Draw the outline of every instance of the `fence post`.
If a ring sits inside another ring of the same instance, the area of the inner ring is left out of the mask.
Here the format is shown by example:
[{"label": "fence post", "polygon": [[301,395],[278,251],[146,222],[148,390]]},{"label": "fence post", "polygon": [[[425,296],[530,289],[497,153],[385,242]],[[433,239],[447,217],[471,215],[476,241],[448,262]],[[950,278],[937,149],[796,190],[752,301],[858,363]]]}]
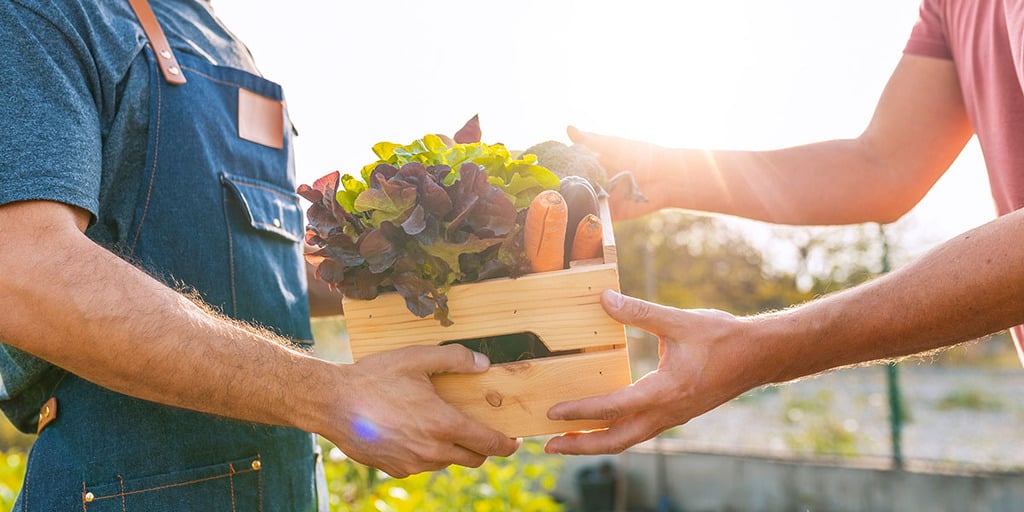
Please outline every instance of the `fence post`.
[{"label": "fence post", "polygon": [[[903,415],[898,376],[898,367],[896,362],[890,362],[887,366],[887,381],[890,415],[890,430],[892,457],[892,462],[894,469],[902,469],[904,465],[901,441]],[[882,243],[882,274],[890,272],[889,247],[887,236],[883,225],[879,225],[879,232]]]}]

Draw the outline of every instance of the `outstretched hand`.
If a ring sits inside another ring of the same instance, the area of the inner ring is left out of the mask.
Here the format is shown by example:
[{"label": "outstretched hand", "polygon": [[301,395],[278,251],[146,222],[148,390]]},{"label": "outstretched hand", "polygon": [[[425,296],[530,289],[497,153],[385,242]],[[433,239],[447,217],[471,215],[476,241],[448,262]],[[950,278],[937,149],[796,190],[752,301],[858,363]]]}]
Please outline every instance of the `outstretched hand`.
[{"label": "outstretched hand", "polygon": [[436,393],[430,380],[431,375],[446,373],[477,373],[485,371],[490,365],[485,356],[457,344],[443,347],[417,346],[376,354],[344,367],[348,374],[343,381],[346,387],[338,392],[344,406],[336,409],[341,417],[335,424],[334,434],[321,432],[351,458],[361,463],[373,466],[397,478],[421,472],[439,470],[452,464],[478,468],[489,456],[509,456],[518,448],[519,442],[473,420],[441,399]]},{"label": "outstretched hand", "polygon": [[573,142],[584,146],[594,152],[609,176],[613,176],[622,171],[627,171],[631,173],[640,192],[649,199],[645,202],[636,201],[625,186],[616,187],[609,192],[609,206],[615,220],[624,220],[642,216],[672,205],[668,193],[664,190],[670,183],[664,178],[671,171],[659,162],[663,149],[648,143],[582,131],[570,125],[566,131]]},{"label": "outstretched hand", "polygon": [[606,395],[557,404],[548,411],[549,418],[559,420],[602,419],[613,421],[609,429],[585,433],[570,433],[552,438],[546,445],[546,452],[560,454],[613,454],[652,438],[667,429],[682,424],[740,394],[753,386],[744,382],[752,376],[742,371],[744,360],[735,349],[738,329],[743,322],[729,314],[713,310],[682,310],[659,305],[622,295],[609,290],[602,294],[602,305],[610,316],[623,323],[639,327],[659,337],[659,365],[657,370],[643,377],[633,384]]}]

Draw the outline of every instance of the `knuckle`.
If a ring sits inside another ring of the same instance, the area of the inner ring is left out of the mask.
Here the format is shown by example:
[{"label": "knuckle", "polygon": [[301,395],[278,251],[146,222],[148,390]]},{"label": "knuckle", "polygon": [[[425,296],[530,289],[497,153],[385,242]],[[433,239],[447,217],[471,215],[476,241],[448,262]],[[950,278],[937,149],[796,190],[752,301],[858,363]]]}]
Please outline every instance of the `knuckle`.
[{"label": "knuckle", "polygon": [[615,455],[620,454],[630,447],[632,445],[628,442],[624,441],[616,441],[609,446],[609,454],[613,454]]},{"label": "knuckle", "polygon": [[600,412],[600,416],[602,420],[610,421],[615,420],[621,417],[621,411],[617,407],[613,406],[607,406],[602,408]]},{"label": "knuckle", "polygon": [[462,465],[472,468],[477,468],[481,467],[486,460],[486,457],[481,456],[477,457],[473,457]]},{"label": "knuckle", "polygon": [[453,429],[450,424],[437,420],[426,423],[423,427],[424,433],[431,439],[438,441],[450,441],[453,435]]},{"label": "knuckle", "polygon": [[645,320],[652,320],[655,316],[655,311],[654,306],[651,302],[637,300],[633,302],[634,308],[634,314],[638,319]]},{"label": "knuckle", "polygon": [[454,360],[457,360],[464,365],[473,366],[474,362],[474,357],[473,353],[469,348],[457,343],[442,346],[442,349],[446,351],[446,355]]},{"label": "knuckle", "polygon": [[496,435],[494,436],[490,436],[483,444],[483,448],[484,450],[483,455],[490,455],[507,456],[511,454],[511,452],[508,446],[505,438]]},{"label": "knuckle", "polygon": [[433,468],[438,464],[446,462],[447,458],[444,450],[437,446],[432,446],[428,448],[425,448],[420,455],[420,458],[427,468]]}]

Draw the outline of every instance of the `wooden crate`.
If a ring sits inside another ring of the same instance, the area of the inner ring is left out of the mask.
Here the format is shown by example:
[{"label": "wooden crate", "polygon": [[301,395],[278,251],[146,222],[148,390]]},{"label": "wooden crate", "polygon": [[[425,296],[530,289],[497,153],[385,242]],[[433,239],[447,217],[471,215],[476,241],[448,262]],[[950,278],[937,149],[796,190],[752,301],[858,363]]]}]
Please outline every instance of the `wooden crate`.
[{"label": "wooden crate", "polygon": [[569,354],[492,365],[485,374],[458,374],[434,376],[432,380],[439,395],[468,415],[512,437],[524,437],[608,427],[608,421],[554,421],[547,419],[546,412],[553,405],[563,401],[605,394],[631,383],[624,326],[608,317],[598,302],[603,289],[619,289],[614,238],[606,201],[602,198],[601,209],[604,237],[603,258],[573,263],[570,269],[528,275],[514,279],[497,279],[454,286],[447,295],[453,325],[444,328],[433,318],[418,318],[407,310],[403,298],[396,293],[384,294],[371,301],[345,299],[344,308],[354,360],[376,353],[412,345],[423,345],[526,332],[534,333],[551,352],[575,351]]}]

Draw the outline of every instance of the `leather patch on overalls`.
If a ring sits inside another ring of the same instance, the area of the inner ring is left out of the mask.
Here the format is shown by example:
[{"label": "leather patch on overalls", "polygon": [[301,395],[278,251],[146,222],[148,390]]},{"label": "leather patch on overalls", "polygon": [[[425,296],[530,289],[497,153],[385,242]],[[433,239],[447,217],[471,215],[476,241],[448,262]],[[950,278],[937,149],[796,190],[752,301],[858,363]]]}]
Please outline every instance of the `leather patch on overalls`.
[{"label": "leather patch on overalls", "polygon": [[280,150],[283,146],[283,103],[243,88],[239,88],[238,103],[238,133],[240,138]]},{"label": "leather patch on overalls", "polygon": [[37,430],[37,436],[49,424],[57,418],[57,401],[55,397],[48,399],[40,409]]}]

